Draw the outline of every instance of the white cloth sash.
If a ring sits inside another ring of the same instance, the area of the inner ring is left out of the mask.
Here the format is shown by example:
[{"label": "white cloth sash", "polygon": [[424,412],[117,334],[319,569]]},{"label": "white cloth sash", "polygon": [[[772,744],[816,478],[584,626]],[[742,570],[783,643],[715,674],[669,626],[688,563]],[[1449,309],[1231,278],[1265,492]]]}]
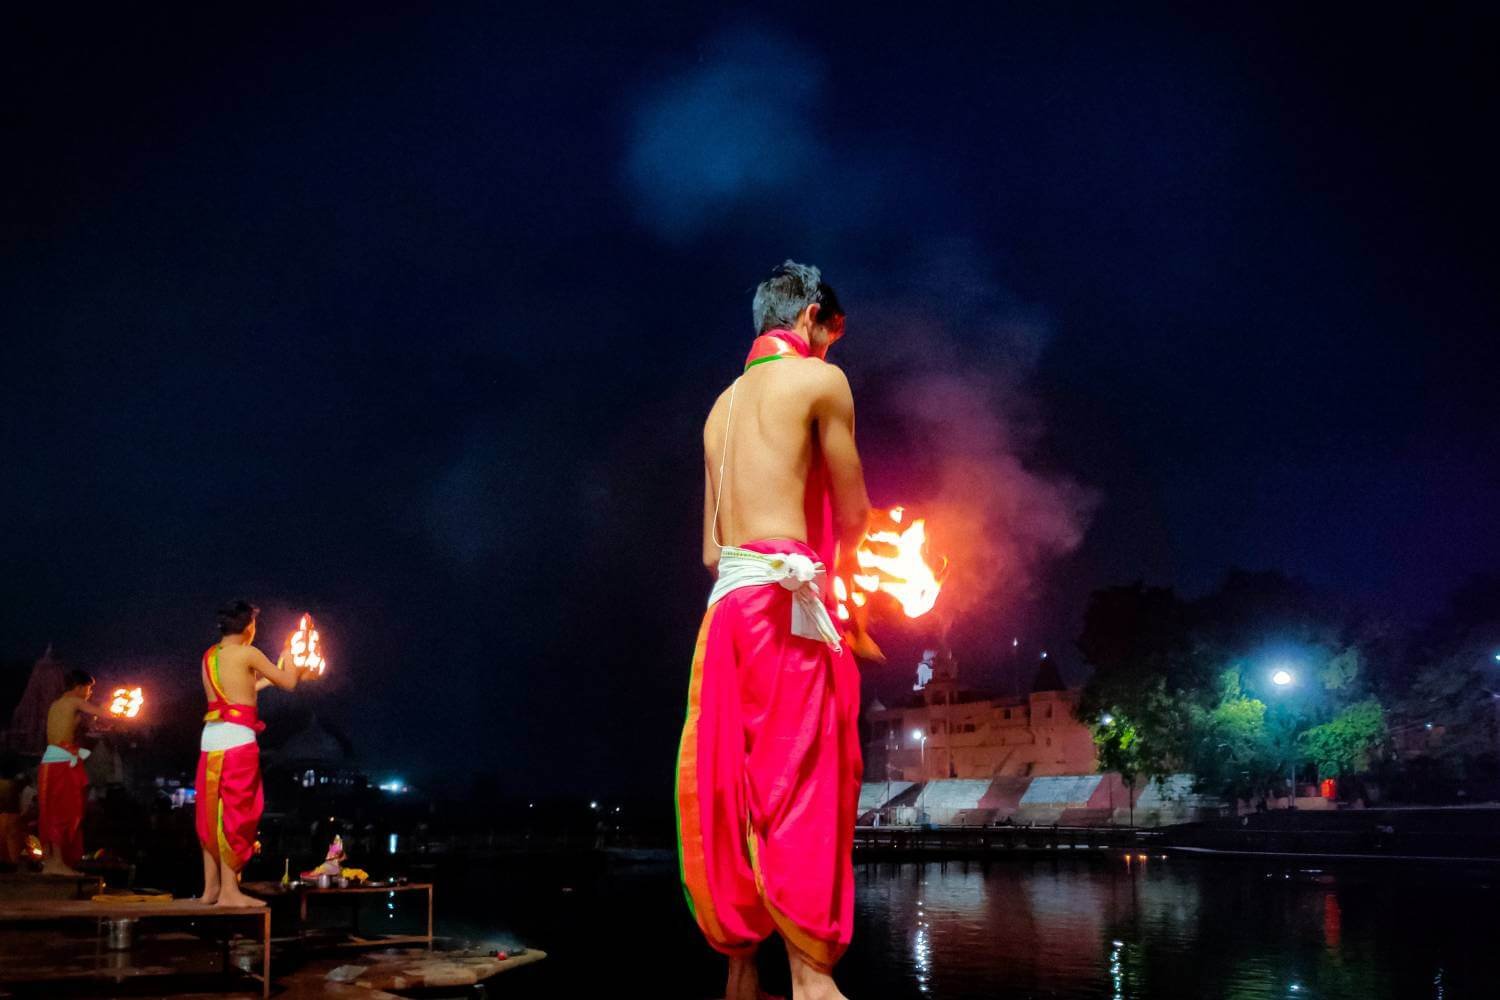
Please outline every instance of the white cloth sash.
[{"label": "white cloth sash", "polygon": [[796,636],[824,642],[836,653],[841,653],[841,636],[834,624],[822,599],[821,585],[828,579],[825,566],[800,553],[761,553],[733,546],[722,546],[718,567],[718,575],[708,601],[710,607],[728,594],[738,589],[775,583],[793,593],[791,632]]},{"label": "white cloth sash", "polygon": [[81,748],[76,755],[62,747],[54,744],[49,744],[46,749],[41,760],[41,764],[68,763],[70,767],[76,767],[80,761],[92,756],[90,750]]},{"label": "white cloth sash", "polygon": [[256,733],[252,728],[237,723],[225,721],[211,721],[205,723],[200,743],[200,749],[204,752],[213,752],[224,751],[248,744],[256,742]]}]

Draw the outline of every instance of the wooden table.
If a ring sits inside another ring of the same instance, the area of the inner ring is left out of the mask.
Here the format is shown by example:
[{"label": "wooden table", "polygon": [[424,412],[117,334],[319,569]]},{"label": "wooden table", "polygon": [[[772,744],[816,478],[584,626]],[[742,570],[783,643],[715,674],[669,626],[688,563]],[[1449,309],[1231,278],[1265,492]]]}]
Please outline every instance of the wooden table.
[{"label": "wooden table", "polygon": [[24,901],[30,902],[49,900],[86,900],[103,891],[104,885],[100,877],[89,875],[68,876],[49,874],[18,873],[0,873],[0,905]]},{"label": "wooden table", "polygon": [[[0,904],[0,923],[33,923],[55,921],[126,918],[139,919],[180,919],[233,918],[256,917],[260,923],[262,952],[261,982],[263,998],[269,998],[271,979],[271,924],[269,907],[242,906],[234,907],[204,904],[193,900],[175,900],[163,903],[98,903],[88,900],[19,900]],[[229,966],[226,944],[224,967],[227,974]]]},{"label": "wooden table", "polygon": [[431,883],[413,882],[372,887],[352,884],[342,888],[335,886],[320,888],[313,884],[305,884],[284,890],[278,883],[268,882],[243,883],[241,888],[248,893],[270,900],[289,895],[297,895],[299,904],[299,935],[307,921],[310,897],[316,896],[344,897],[357,903],[360,895],[408,892],[425,892],[427,899],[426,935],[387,935],[366,939],[359,937],[357,910],[352,921],[355,940],[345,945],[349,947],[362,947],[420,943],[431,949],[434,941],[434,888]]}]

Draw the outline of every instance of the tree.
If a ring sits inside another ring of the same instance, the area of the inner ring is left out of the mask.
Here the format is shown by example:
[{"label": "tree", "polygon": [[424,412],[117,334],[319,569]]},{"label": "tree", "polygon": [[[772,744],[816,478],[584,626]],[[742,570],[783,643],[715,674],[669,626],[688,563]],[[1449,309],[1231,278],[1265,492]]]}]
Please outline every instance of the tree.
[{"label": "tree", "polygon": [[1355,646],[1349,646],[1329,658],[1317,674],[1325,691],[1338,695],[1352,691],[1362,676],[1362,658],[1360,650]]},{"label": "tree", "polygon": [[1493,770],[1496,746],[1497,700],[1500,686],[1485,655],[1493,643],[1469,643],[1451,655],[1421,671],[1400,706],[1404,730],[1424,729],[1435,733],[1426,746],[1426,755],[1453,768],[1458,778],[1478,767],[1483,771]]},{"label": "tree", "polygon": [[1198,787],[1228,799],[1249,799],[1262,792],[1282,774],[1282,758],[1268,718],[1266,703],[1242,694],[1238,669],[1230,669],[1220,673],[1218,702],[1210,708],[1198,708],[1194,713],[1192,767]]},{"label": "tree", "polygon": [[1107,715],[1101,719],[1094,729],[1094,737],[1099,765],[1102,771],[1119,773],[1129,795],[1130,825],[1134,827],[1134,793],[1137,781],[1146,763],[1141,756],[1141,745],[1137,728],[1126,720]]},{"label": "tree", "polygon": [[1346,707],[1329,721],[1304,731],[1297,740],[1302,751],[1317,767],[1320,775],[1341,777],[1368,771],[1376,755],[1387,744],[1388,734],[1384,710],[1376,699],[1370,698]]},{"label": "tree", "polygon": [[[1076,714],[1093,732],[1101,768],[1119,772],[1128,785],[1190,769],[1198,788],[1231,798],[1250,798],[1286,781],[1303,759],[1316,760],[1321,770],[1344,774],[1367,767],[1385,742],[1384,711],[1373,697],[1368,642],[1390,660],[1388,631],[1377,621],[1357,621],[1335,602],[1282,574],[1235,571],[1212,594],[1184,603],[1169,589],[1135,585],[1097,590],[1091,597],[1078,645],[1091,669]],[[1273,667],[1286,661],[1295,677],[1291,684],[1274,684]]]},{"label": "tree", "polygon": [[1131,787],[1140,777],[1161,778],[1179,769],[1186,754],[1190,704],[1203,693],[1197,660],[1193,655],[1186,606],[1167,588],[1149,588],[1139,584],[1096,591],[1091,597],[1078,647],[1093,670],[1084,688],[1077,710],[1078,718],[1093,729],[1102,766],[1110,770],[1129,769]]},{"label": "tree", "polygon": [[[1446,608],[1419,633],[1414,643],[1417,672],[1405,695],[1394,702],[1392,732],[1402,756],[1400,767],[1409,794],[1440,797],[1474,791],[1489,795],[1500,793],[1500,634],[1500,576],[1473,577],[1452,594]],[[1470,787],[1477,781],[1489,789]]]}]

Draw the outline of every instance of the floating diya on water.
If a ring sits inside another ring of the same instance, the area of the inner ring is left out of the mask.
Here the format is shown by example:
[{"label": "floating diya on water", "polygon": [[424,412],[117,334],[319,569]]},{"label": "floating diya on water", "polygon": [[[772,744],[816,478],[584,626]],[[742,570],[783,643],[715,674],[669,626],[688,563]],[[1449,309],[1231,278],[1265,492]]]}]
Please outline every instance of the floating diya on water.
[{"label": "floating diya on water", "polygon": [[132,687],[119,687],[113,692],[108,709],[110,716],[118,718],[133,719],[138,716],[144,705],[143,689],[139,686]]},{"label": "floating diya on water", "polygon": [[298,629],[292,634],[289,645],[293,665],[298,668],[306,669],[320,676],[324,673],[328,662],[322,655],[319,633],[310,613],[304,613],[301,617]]}]

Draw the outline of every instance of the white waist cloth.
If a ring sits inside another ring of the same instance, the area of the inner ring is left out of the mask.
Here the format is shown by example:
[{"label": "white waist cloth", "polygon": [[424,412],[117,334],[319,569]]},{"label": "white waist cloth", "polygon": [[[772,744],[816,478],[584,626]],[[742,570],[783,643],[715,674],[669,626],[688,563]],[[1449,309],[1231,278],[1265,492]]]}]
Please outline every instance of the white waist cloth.
[{"label": "white waist cloth", "polygon": [[41,761],[42,764],[67,763],[71,766],[76,766],[82,760],[88,758],[92,751],[81,748],[76,755],[62,747],[54,744],[48,744]]},{"label": "white waist cloth", "polygon": [[225,721],[211,721],[205,723],[200,743],[200,749],[204,752],[212,752],[223,751],[256,742],[256,733],[252,728],[237,723]]},{"label": "white waist cloth", "polygon": [[795,636],[826,642],[835,653],[841,652],[841,638],[822,600],[820,585],[827,577],[825,565],[799,553],[765,554],[733,546],[722,546],[718,567],[718,576],[709,598],[709,607],[737,589],[776,583],[793,593],[791,631]]}]

